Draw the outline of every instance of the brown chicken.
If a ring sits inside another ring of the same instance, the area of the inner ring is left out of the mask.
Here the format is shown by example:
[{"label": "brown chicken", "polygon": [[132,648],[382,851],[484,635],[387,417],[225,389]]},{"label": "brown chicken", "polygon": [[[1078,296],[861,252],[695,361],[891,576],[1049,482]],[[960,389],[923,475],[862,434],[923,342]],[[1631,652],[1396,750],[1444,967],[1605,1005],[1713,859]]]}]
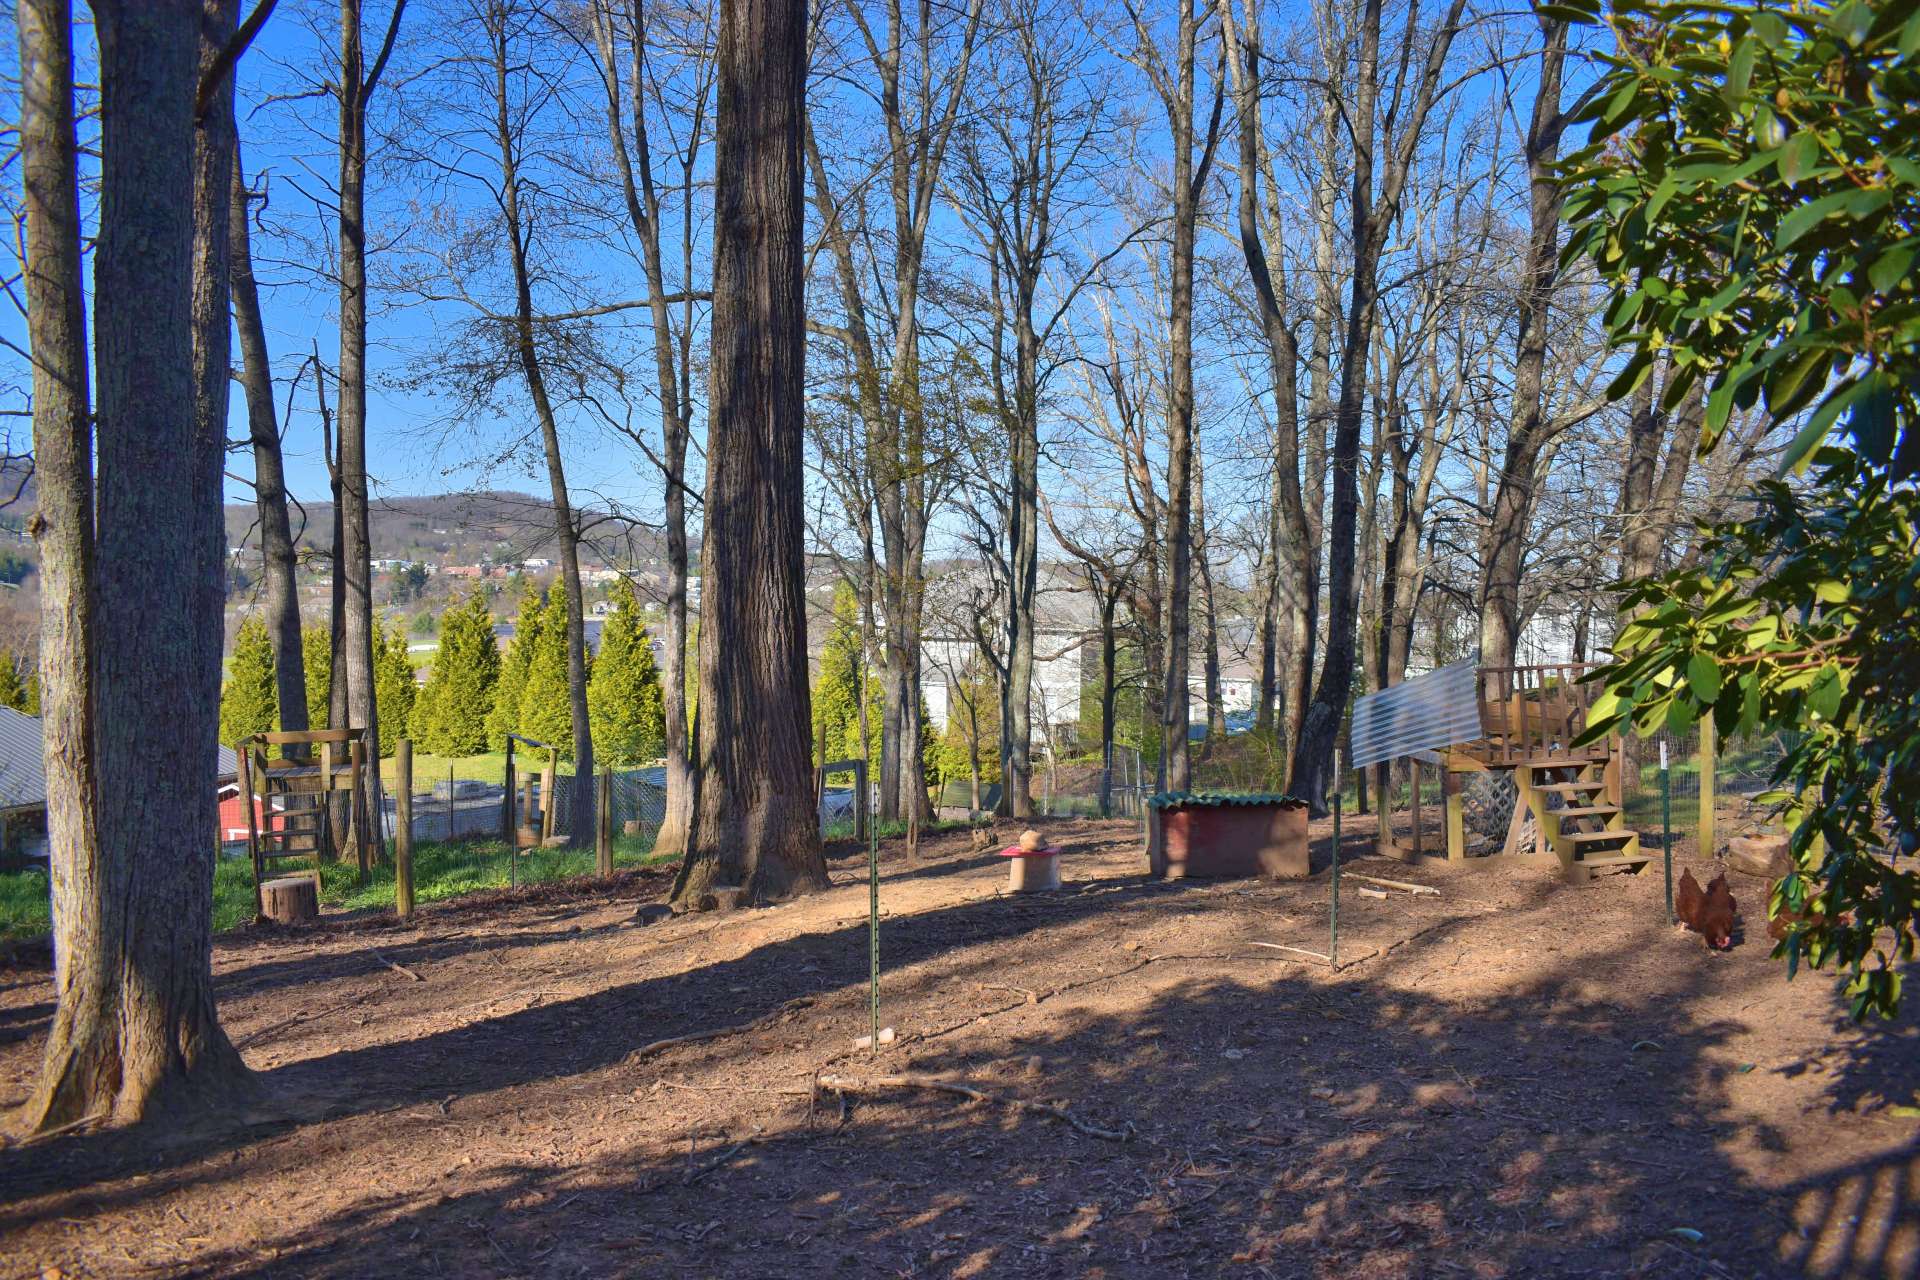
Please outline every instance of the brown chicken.
[{"label": "brown chicken", "polygon": [[1676,917],[1686,928],[1701,934],[1710,949],[1729,950],[1732,944],[1732,932],[1736,919],[1736,904],[1728,886],[1726,874],[1722,872],[1713,879],[1703,891],[1690,870],[1685,870],[1676,891],[1674,907]]}]

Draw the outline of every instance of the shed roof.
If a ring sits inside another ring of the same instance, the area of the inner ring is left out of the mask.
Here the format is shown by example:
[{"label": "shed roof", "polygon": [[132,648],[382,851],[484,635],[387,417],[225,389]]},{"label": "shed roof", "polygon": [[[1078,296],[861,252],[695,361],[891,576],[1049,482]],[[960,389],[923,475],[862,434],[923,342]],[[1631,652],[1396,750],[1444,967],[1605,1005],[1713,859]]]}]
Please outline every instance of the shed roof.
[{"label": "shed roof", "polygon": [[[0,811],[40,808],[47,803],[47,785],[44,760],[44,737],[40,719],[0,705]],[[221,745],[218,749],[217,773],[220,780],[229,780],[237,774],[237,759],[229,746]]]}]

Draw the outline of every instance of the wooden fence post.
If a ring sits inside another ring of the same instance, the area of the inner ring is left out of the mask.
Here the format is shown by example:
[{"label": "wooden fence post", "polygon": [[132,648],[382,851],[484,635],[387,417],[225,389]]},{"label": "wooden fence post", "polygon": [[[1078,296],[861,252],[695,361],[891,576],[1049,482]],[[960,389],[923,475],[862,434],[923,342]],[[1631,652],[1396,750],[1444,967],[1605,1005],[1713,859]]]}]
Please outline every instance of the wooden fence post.
[{"label": "wooden fence post", "polygon": [[403,737],[397,741],[395,759],[396,764],[395,885],[395,914],[402,919],[410,917],[414,908],[414,892],[412,858],[412,792],[413,788],[412,747],[410,739]]},{"label": "wooden fence post", "polygon": [[542,841],[554,835],[555,804],[557,785],[557,757],[555,751],[549,747],[547,759],[540,776],[540,806],[541,820],[540,834]]},{"label": "wooden fence post", "polygon": [[613,875],[612,822],[612,769],[608,766],[602,768],[598,780],[598,789],[596,811],[596,846],[599,877],[608,878]]},{"label": "wooden fence post", "polygon": [[1714,721],[1710,713],[1700,719],[1698,760],[1699,774],[1698,849],[1701,856],[1712,857],[1716,851],[1715,828],[1715,778],[1717,747]]}]

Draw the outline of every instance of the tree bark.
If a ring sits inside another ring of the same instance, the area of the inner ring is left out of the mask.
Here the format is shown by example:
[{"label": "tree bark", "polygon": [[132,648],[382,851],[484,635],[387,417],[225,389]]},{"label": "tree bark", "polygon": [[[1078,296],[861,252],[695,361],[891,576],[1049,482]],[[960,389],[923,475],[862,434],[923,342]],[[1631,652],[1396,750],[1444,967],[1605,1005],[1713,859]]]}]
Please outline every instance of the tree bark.
[{"label": "tree bark", "polygon": [[1567,35],[1565,22],[1542,19],[1545,41],[1527,145],[1527,164],[1531,188],[1529,247],[1518,305],[1518,331],[1508,438],[1482,557],[1483,571],[1480,585],[1482,666],[1512,666],[1521,623],[1521,580],[1541,450],[1554,433],[1544,416],[1543,383],[1548,341],[1548,312],[1558,273],[1558,229],[1563,198],[1553,170],[1562,124],[1559,104]]},{"label": "tree bark", "polygon": [[[72,180],[71,61],[66,5],[22,5],[28,161],[30,218],[51,233],[49,277],[34,288],[52,309],[44,380],[62,385],[48,408],[50,474],[40,535],[60,563],[45,594],[57,627],[42,662],[59,648],[69,670],[47,669],[49,778],[64,775],[77,789],[49,820],[69,845],[55,850],[59,1006],[29,1117],[43,1128],[96,1115],[133,1123],[172,1109],[229,1103],[247,1073],[217,1022],[210,968],[220,605],[224,576],[220,497],[226,396],[208,397],[211,385],[225,386],[227,201],[232,149],[218,110],[196,129],[194,105],[201,73],[234,26],[232,0],[131,3],[103,0],[95,6],[102,91],[101,220],[94,267],[98,480],[90,622],[85,557],[74,558],[86,475],[71,417],[84,386],[69,363],[76,353],[78,219],[66,193]],[[91,846],[71,806],[92,806],[98,841]]]},{"label": "tree bark", "polygon": [[233,316],[242,356],[241,380],[248,409],[249,434],[254,456],[256,505],[260,526],[267,625],[274,647],[276,688],[280,729],[292,732],[308,730],[301,616],[296,581],[297,559],[288,508],[283,455],[275,407],[271,363],[250,249],[249,199],[236,138],[229,197],[230,277]]},{"label": "tree bark", "polygon": [[827,879],[812,802],[804,578],[804,339],[802,148],[805,108],[808,14],[805,0],[723,0],[719,21],[710,433],[703,566],[697,785],[691,841],[672,895],[681,906],[704,907],[715,884],[739,884],[743,901],[761,903],[826,887]]},{"label": "tree bark", "polygon": [[44,1051],[42,1072],[25,1114],[28,1127],[53,1128],[111,1109],[119,1086],[117,983],[127,900],[117,864],[99,842],[97,756],[93,715],[97,675],[92,646],[94,591],[92,436],[82,260],[83,235],[78,193],[70,0],[21,0],[17,11],[26,255],[24,282],[32,360],[32,425],[38,501],[29,525],[40,554],[41,601],[39,664],[47,791],[56,1010]]}]

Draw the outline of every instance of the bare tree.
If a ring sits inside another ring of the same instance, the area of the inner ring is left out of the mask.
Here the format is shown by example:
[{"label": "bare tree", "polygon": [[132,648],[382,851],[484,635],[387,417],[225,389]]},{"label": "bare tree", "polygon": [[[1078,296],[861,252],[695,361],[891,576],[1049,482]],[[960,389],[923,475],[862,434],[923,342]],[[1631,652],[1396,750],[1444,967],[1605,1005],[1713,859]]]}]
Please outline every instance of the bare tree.
[{"label": "bare tree", "polygon": [[[683,109],[689,117],[672,150],[682,208],[681,267],[687,286],[678,325],[671,311],[664,264],[662,198],[654,172],[654,147],[646,104],[647,86],[661,83],[650,66],[648,14],[643,0],[593,0],[592,16],[596,49],[606,96],[609,140],[625,212],[637,238],[647,287],[662,441],[659,467],[663,478],[667,561],[665,652],[661,670],[664,700],[665,807],[653,852],[659,856],[684,853],[693,806],[694,786],[689,750],[685,667],[688,630],[688,544],[686,460],[693,427],[692,364],[693,199],[712,83],[712,61],[703,38],[689,56],[691,91]],[[624,36],[627,56],[624,75],[619,43]],[[697,34],[705,36],[705,14]]]},{"label": "bare tree", "polygon": [[280,429],[275,409],[272,367],[252,257],[249,213],[250,195],[244,179],[239,146],[236,139],[229,193],[230,280],[233,318],[242,356],[240,377],[248,410],[249,437],[255,462],[254,486],[261,541],[266,617],[275,655],[275,680],[281,730],[302,731],[309,728],[300,608],[296,581],[297,555],[289,512]]},{"label": "bare tree", "polygon": [[1198,208],[1207,183],[1218,135],[1224,98],[1224,79],[1216,75],[1213,107],[1204,129],[1196,129],[1196,64],[1201,33],[1210,13],[1204,4],[1181,0],[1171,63],[1161,51],[1157,35],[1137,11],[1131,11],[1136,41],[1127,56],[1149,77],[1167,117],[1172,155],[1171,194],[1169,325],[1167,568],[1166,648],[1158,781],[1162,790],[1186,791],[1191,781],[1188,748],[1190,713],[1189,648],[1192,541],[1192,463],[1194,444],[1193,346],[1192,341],[1194,256]]},{"label": "bare tree", "polygon": [[672,894],[677,904],[706,906],[716,885],[739,885],[744,902],[763,902],[826,887],[827,879],[812,800],[805,604],[803,473],[805,320],[803,276],[803,172],[808,18],[805,0],[723,0],[718,32],[711,404],[703,544],[695,810],[691,840]]},{"label": "bare tree", "polygon": [[1543,379],[1549,338],[1548,313],[1558,275],[1558,232],[1563,194],[1553,171],[1564,120],[1559,104],[1568,30],[1563,20],[1540,18],[1544,38],[1537,90],[1525,148],[1530,192],[1529,236],[1524,275],[1517,300],[1519,317],[1510,424],[1482,560],[1480,661],[1489,666],[1511,666],[1520,627],[1520,583],[1541,450],[1571,420],[1549,421],[1543,402]]},{"label": "bare tree", "polygon": [[[932,502],[929,472],[936,463],[924,402],[921,310],[926,253],[931,219],[981,26],[984,0],[972,0],[951,13],[924,3],[910,11],[898,0],[887,0],[878,30],[857,0],[844,7],[871,81],[886,141],[879,164],[888,211],[888,259],[869,252],[877,269],[891,275],[886,293],[872,307],[862,291],[862,273],[854,255],[856,239],[872,246],[863,189],[835,195],[830,172],[810,131],[808,144],[815,189],[847,324],[836,330],[816,326],[843,344],[858,385],[856,399],[867,425],[866,457],[877,514],[884,568],[877,593],[885,632],[885,674],[880,776],[880,816],[896,818],[903,803],[927,811],[921,743],[920,636],[925,593],[924,563]],[[891,328],[891,347],[882,357],[870,315],[877,309]]]},{"label": "bare tree", "polygon": [[[563,48],[546,8],[536,0],[456,0],[443,11],[438,33],[447,46],[435,78],[419,82],[394,149],[430,181],[441,200],[409,277],[409,288],[424,299],[457,301],[467,309],[466,322],[443,331],[444,342],[423,363],[431,377],[453,375],[454,397],[463,408],[486,408],[502,385],[517,382],[533,412],[532,450],[541,461],[548,482],[551,525],[566,605],[568,701],[573,763],[567,841],[576,847],[592,839],[596,803],[580,559],[581,526],[569,488],[551,365],[563,365],[572,377],[597,362],[585,324],[611,304],[541,310],[535,289],[555,286],[565,273],[555,258],[573,211],[556,173],[566,167],[554,159],[574,141],[568,60],[535,56],[537,50]],[[482,193],[470,218],[463,207],[474,187]],[[487,294],[493,289],[507,296],[498,304]]]},{"label": "bare tree", "polygon": [[[373,667],[374,625],[367,469],[367,260],[366,201],[368,107],[392,54],[407,0],[394,0],[384,35],[370,66],[365,59],[362,0],[340,0],[340,39],[337,78],[330,86],[338,105],[338,208],[337,221],[339,357],[337,370],[338,492],[336,507],[339,529],[332,568],[341,606],[333,611],[332,675],[336,723],[365,729],[368,741],[379,739]],[[377,769],[372,780],[372,813],[380,813],[380,787]]]},{"label": "bare tree", "polygon": [[[1380,137],[1382,0],[1363,0],[1352,96],[1339,113],[1348,130],[1353,162],[1348,209],[1352,262],[1330,465],[1333,482],[1332,504],[1327,533],[1329,603],[1326,660],[1301,727],[1289,789],[1319,805],[1325,801],[1331,777],[1332,753],[1347,706],[1355,666],[1359,618],[1358,532],[1360,451],[1371,340],[1377,323],[1378,267],[1388,234],[1397,222],[1406,182],[1429,115],[1440,92],[1442,74],[1466,1],[1452,0],[1434,32],[1419,31],[1419,3],[1408,3],[1400,66],[1405,72],[1415,43],[1432,42],[1410,85],[1399,75],[1390,82],[1386,135]],[[1384,163],[1376,165],[1376,150],[1385,145]]]},{"label": "bare tree", "polygon": [[[953,192],[987,257],[990,379],[996,408],[1006,431],[1007,511],[1006,547],[1011,601],[1007,613],[1007,668],[1001,715],[1005,749],[1001,810],[1012,817],[1029,816],[1032,809],[1031,710],[1038,566],[1040,419],[1045,386],[1058,363],[1047,359],[1048,344],[1107,255],[1092,260],[1047,298],[1042,293],[1045,276],[1068,256],[1061,242],[1086,223],[1092,199],[1084,185],[1106,164],[1099,144],[1113,132],[1110,112],[1083,9],[1052,0],[1003,0],[995,18],[1005,34],[991,47],[1003,56],[975,81],[978,106],[960,136]],[[1117,252],[1132,240],[1128,235],[1110,252]]]}]

